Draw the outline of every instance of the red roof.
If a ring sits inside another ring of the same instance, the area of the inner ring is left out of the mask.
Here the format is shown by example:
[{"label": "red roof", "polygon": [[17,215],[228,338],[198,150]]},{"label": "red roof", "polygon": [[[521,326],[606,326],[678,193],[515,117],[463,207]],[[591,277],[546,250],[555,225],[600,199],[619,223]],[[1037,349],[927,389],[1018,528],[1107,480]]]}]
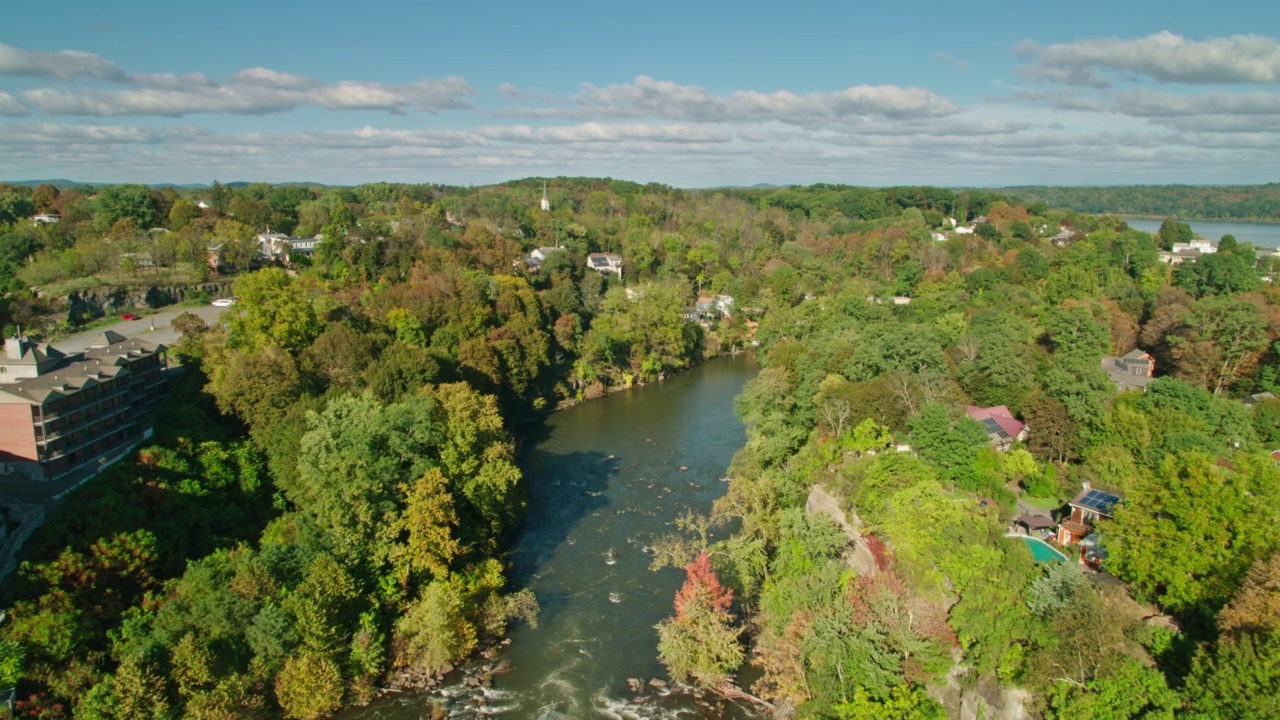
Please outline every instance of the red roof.
[{"label": "red roof", "polygon": [[1011,438],[1017,438],[1025,426],[1022,422],[1014,418],[1006,406],[1000,405],[985,408],[969,405],[965,407],[968,415],[973,419],[980,422],[988,419],[992,420]]}]

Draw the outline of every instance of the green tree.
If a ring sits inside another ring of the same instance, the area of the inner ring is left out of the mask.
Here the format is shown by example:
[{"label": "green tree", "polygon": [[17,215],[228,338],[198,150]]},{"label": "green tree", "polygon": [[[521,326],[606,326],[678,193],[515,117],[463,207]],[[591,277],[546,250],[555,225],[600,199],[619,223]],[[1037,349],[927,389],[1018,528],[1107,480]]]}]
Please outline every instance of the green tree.
[{"label": "green tree", "polygon": [[914,443],[922,456],[953,474],[971,464],[977,451],[988,443],[988,435],[977,422],[968,417],[954,417],[946,407],[938,404],[925,404],[919,413],[908,421]]},{"label": "green tree", "polygon": [[314,720],[332,712],[340,707],[343,695],[343,682],[340,669],[330,658],[308,651],[289,657],[276,681],[275,691],[277,700],[286,717],[298,720]]},{"label": "green tree", "polygon": [[1179,222],[1173,217],[1166,217],[1156,234],[1161,249],[1171,250],[1174,243],[1189,243],[1194,239],[1194,235],[1189,225]]},{"label": "green tree", "polygon": [[266,342],[271,342],[292,353],[297,353],[307,347],[321,331],[322,327],[302,287],[279,268],[269,268],[238,278],[233,285],[233,291],[240,300],[228,321],[231,344],[235,346],[255,347]]},{"label": "green tree", "polygon": [[200,210],[196,205],[185,199],[180,198],[171,206],[168,217],[168,226],[170,230],[175,231],[180,230],[188,226],[192,221],[200,216]]},{"label": "green tree", "polygon": [[1115,519],[1104,526],[1109,554],[1106,566],[1108,570],[1172,612],[1215,613],[1230,597],[1255,559],[1274,549],[1280,541],[1277,505],[1280,475],[1269,460],[1263,463],[1239,455],[1235,470],[1218,466],[1211,457],[1199,453],[1165,458],[1151,477],[1137,486],[1136,492],[1115,510]]},{"label": "green tree", "polygon": [[1172,281],[1174,286],[1184,289],[1196,297],[1211,295],[1230,295],[1256,290],[1261,284],[1258,274],[1254,269],[1254,258],[1228,253],[1214,253],[1200,255],[1192,262],[1182,262],[1174,268]]},{"label": "green tree", "polygon": [[464,616],[464,600],[452,583],[436,581],[425,587],[421,596],[396,623],[393,650],[397,666],[428,674],[436,674],[458,659],[466,656],[476,645],[476,629]]},{"label": "green tree", "polygon": [[146,185],[132,184],[125,184],[105,187],[98,192],[94,203],[95,207],[94,226],[103,232],[120,220],[130,220],[135,228],[148,229],[156,226],[156,209],[150,189]]},{"label": "green tree", "polygon": [[744,654],[738,638],[740,631],[734,624],[729,609],[732,602],[732,591],[722,587],[712,569],[706,553],[702,553],[686,567],[686,581],[676,595],[675,604],[676,616],[657,624],[659,658],[678,682],[693,681],[704,687],[715,688],[725,682],[729,674],[741,664]]}]

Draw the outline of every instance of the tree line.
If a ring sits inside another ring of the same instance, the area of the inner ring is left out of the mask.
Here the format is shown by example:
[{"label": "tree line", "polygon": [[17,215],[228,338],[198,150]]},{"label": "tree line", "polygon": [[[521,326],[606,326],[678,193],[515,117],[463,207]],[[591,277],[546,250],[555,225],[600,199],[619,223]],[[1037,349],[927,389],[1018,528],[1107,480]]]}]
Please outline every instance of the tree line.
[{"label": "tree line", "polygon": [[[668,373],[755,338],[765,367],[738,402],[749,436],[732,469],[733,482],[709,518],[686,518],[689,535],[663,544],[665,561],[687,567],[688,582],[654,640],[676,677],[716,685],[748,658],[766,671],[755,693],[819,717],[905,717],[937,711],[927,691],[963,659],[964,678],[1031,689],[1046,713],[1103,707],[1121,687],[1146,687],[1140,707],[1183,711],[1227,688],[1244,652],[1270,652],[1264,623],[1222,625],[1271,552],[1272,466],[1258,454],[1280,438],[1272,403],[1248,413],[1232,398],[1276,387],[1277,297],[1245,244],[1172,270],[1157,259],[1168,238],[1132,231],[1120,219],[1055,210],[986,191],[835,186],[694,192],[606,179],[561,178],[550,184],[551,211],[540,211],[541,179],[477,188],[377,184],[352,188],[244,187],[180,192],[163,214],[153,191],[99,191],[67,200],[57,227],[13,224],[0,239],[11,280],[5,321],[40,330],[40,299],[30,295],[33,266],[99,242],[125,219],[136,229],[200,200],[210,206],[155,237],[189,233],[206,244],[231,222],[324,237],[314,257],[232,272],[238,304],[214,328],[185,315],[176,352],[194,371],[158,426],[170,429],[87,492],[110,492],[117,522],[97,525],[67,511],[43,531],[3,601],[12,610],[0,638],[25,711],[43,717],[318,717],[401,674],[432,675],[499,637],[508,621],[535,617],[533,599],[505,585],[503,551],[523,506],[512,421]],[[1135,623],[1130,597],[1040,568],[1002,533],[1018,499],[1049,503],[1067,498],[1083,479],[1141,500],[1116,518],[1115,572],[1140,601],[1157,603],[1180,621],[1178,634]],[[823,484],[860,518],[876,572],[854,576],[846,564],[847,534],[803,509],[813,484]],[[1146,395],[1114,397],[1098,358],[1138,346],[1154,354],[1160,376]],[[1026,447],[997,455],[962,406],[1004,404],[1033,428]],[[1195,509],[1176,524],[1203,547],[1191,582],[1174,582],[1185,561],[1162,521]],[[703,294],[731,294],[733,315],[704,327],[687,312]],[[588,252],[622,254],[623,281],[584,268]],[[739,524],[731,540],[708,545],[697,530],[722,521]],[[948,216],[963,221],[987,216],[974,235],[946,234]],[[532,271],[520,259],[544,245],[561,247]],[[1098,621],[1115,631],[1100,639],[1076,631]],[[1060,248],[1049,241],[1067,227],[1076,241]],[[226,506],[224,526],[204,510]],[[85,613],[90,596],[111,599]],[[889,452],[900,441],[917,453]]]}]

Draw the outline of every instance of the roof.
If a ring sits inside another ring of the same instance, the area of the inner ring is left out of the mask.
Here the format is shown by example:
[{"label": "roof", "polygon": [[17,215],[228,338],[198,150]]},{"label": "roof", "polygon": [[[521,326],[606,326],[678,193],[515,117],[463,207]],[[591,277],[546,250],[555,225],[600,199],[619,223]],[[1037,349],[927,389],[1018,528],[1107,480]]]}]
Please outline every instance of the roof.
[{"label": "roof", "polygon": [[1083,490],[1074,500],[1070,501],[1069,505],[1093,511],[1109,517],[1114,509],[1115,505],[1120,502],[1120,497],[1114,494],[1095,489]]},{"label": "roof", "polygon": [[25,338],[9,338],[4,341],[5,356],[0,358],[2,364],[15,365],[34,365],[41,367],[62,359],[66,355],[47,343],[37,343],[29,340]]},{"label": "roof", "polygon": [[[1153,363],[1149,355],[1142,353],[1145,357],[1129,357],[1142,351],[1135,350],[1123,357],[1108,356],[1102,358],[1100,366],[1102,370],[1106,372],[1111,382],[1117,386],[1120,391],[1137,388],[1142,388],[1154,381],[1154,376],[1150,374],[1135,374],[1126,363],[1134,361],[1146,363]],[[1155,369],[1150,366],[1144,369],[1151,370]]]},{"label": "roof", "polygon": [[1016,518],[1015,522],[1020,523],[1033,530],[1051,528],[1057,525],[1051,517],[1040,515],[1021,515]]},{"label": "roof", "polygon": [[1276,396],[1270,392],[1261,392],[1246,396],[1242,400],[1243,404],[1252,405],[1262,401],[1276,399]]},{"label": "roof", "polygon": [[620,264],[623,258],[619,255],[610,253],[592,253],[587,256],[588,264],[594,267],[606,267],[615,264]]},{"label": "roof", "polygon": [[165,346],[123,336],[107,330],[102,337],[102,341],[80,354],[68,356],[59,364],[36,377],[24,379],[0,386],[0,393],[32,403],[43,404],[54,397],[72,395],[83,389],[111,379],[121,372],[126,370],[129,360],[148,356],[166,350]]},{"label": "roof", "polygon": [[1152,360],[1150,355],[1140,349],[1134,349],[1122,356],[1122,359],[1127,360],[1143,360],[1148,361]]},{"label": "roof", "polygon": [[1003,405],[994,406],[985,408],[969,405],[966,409],[967,414],[973,419],[979,422],[988,434],[1004,439],[1016,439],[1025,427],[1025,424],[1013,417],[1007,407]]}]

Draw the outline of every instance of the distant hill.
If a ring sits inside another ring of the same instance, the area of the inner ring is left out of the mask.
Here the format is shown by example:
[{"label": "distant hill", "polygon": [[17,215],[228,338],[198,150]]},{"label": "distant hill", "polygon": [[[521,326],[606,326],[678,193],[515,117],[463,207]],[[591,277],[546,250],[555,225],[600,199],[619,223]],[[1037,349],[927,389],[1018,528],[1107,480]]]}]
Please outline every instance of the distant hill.
[{"label": "distant hill", "polygon": [[8,185],[33,187],[43,184],[47,184],[59,189],[59,190],[71,187],[80,187],[93,184],[65,179],[44,179],[42,180],[30,180],[0,181]]},{"label": "distant hill", "polygon": [[[31,187],[47,184],[59,189],[82,187],[105,187],[124,183],[106,183],[78,181],[60,178],[59,179],[20,180],[4,181],[0,179],[0,184]],[[155,189],[173,188],[179,190],[194,190],[207,189],[211,187],[211,183],[188,183],[184,184],[170,183],[151,183],[146,186]],[[330,187],[326,184],[317,182],[281,182],[268,184],[280,186]],[[251,185],[252,181],[234,181],[221,184],[227,187],[234,188],[242,188]]]},{"label": "distant hill", "polygon": [[1172,216],[1184,220],[1280,221],[1280,183],[1261,185],[1221,186],[1173,185],[1097,186],[1025,186],[1000,188],[996,191],[1029,202],[1042,201],[1050,207],[1094,214],[1107,213],[1130,216],[1160,218]]}]

